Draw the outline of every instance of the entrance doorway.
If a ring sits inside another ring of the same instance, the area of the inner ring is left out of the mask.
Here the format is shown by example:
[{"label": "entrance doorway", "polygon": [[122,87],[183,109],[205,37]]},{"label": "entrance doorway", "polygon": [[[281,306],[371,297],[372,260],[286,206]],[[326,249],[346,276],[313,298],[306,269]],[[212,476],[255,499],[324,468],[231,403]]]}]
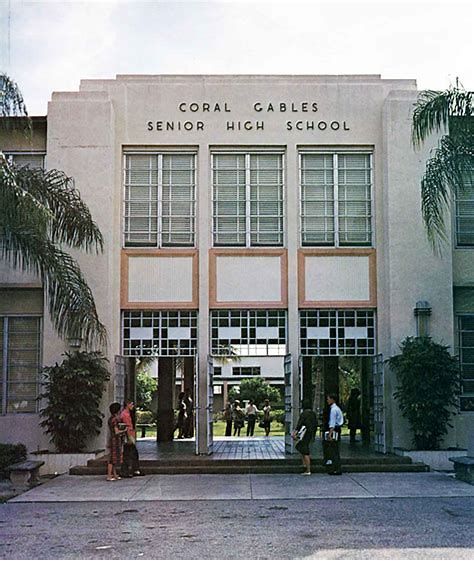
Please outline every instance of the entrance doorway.
[{"label": "entrance doorway", "polygon": [[[197,357],[193,356],[177,357],[155,357],[151,356],[129,357],[117,356],[115,362],[115,399],[121,403],[127,399],[131,399],[137,404],[137,437],[155,437],[157,442],[169,442],[178,437],[191,441],[195,441],[195,429],[196,425],[195,410],[196,378],[195,374]],[[180,414],[179,400],[183,403]]]},{"label": "entrance doorway", "polygon": [[329,392],[338,396],[338,402],[345,414],[345,423],[343,429],[343,434],[347,432],[347,408],[352,390],[360,391],[360,428],[357,432],[357,439],[366,445],[373,444],[376,440],[374,417],[374,368],[374,357],[368,356],[309,356],[303,357],[301,386],[302,392],[302,399],[310,399],[313,405],[313,409],[317,412],[321,427],[325,413],[326,397]]}]

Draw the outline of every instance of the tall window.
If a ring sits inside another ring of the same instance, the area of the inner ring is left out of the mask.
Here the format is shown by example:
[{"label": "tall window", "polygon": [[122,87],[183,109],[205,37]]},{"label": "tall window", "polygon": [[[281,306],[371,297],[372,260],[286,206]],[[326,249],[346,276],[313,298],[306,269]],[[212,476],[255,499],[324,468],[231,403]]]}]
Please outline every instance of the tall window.
[{"label": "tall window", "polygon": [[283,171],[282,154],[268,153],[213,154],[213,226],[214,246],[283,246]]},{"label": "tall window", "polygon": [[472,173],[464,177],[464,187],[462,191],[457,193],[456,198],[456,242],[458,246],[474,246],[474,181],[473,180]]},{"label": "tall window", "polygon": [[195,242],[195,155],[190,153],[169,153],[155,154],[126,154],[125,159],[125,193],[124,216],[124,243],[126,247],[152,247],[193,246]]},{"label": "tall window", "polygon": [[300,158],[301,242],[303,246],[368,246],[372,245],[371,157],[369,153],[301,153]]},{"label": "tall window", "polygon": [[40,317],[30,317],[0,316],[0,401],[2,414],[17,413],[33,413],[37,411],[37,400],[39,383],[40,361]]},{"label": "tall window", "polygon": [[461,390],[460,403],[462,411],[474,411],[474,315],[466,315],[458,315],[459,349],[459,354],[461,366]]}]

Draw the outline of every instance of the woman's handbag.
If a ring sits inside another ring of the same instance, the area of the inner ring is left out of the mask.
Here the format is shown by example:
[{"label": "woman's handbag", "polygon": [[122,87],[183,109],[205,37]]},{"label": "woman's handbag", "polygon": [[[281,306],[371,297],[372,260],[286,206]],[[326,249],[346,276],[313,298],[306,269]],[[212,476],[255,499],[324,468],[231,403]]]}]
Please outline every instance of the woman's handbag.
[{"label": "woman's handbag", "polygon": [[264,421],[260,421],[258,425],[260,429],[261,428],[265,428],[266,426]]}]

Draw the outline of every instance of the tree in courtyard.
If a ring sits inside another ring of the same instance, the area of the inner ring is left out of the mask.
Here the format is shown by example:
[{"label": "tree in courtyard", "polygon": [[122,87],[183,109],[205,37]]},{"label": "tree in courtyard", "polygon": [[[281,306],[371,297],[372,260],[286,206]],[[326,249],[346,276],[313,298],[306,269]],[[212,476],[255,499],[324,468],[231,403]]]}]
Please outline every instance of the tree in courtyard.
[{"label": "tree in courtyard", "polygon": [[441,138],[438,145],[427,162],[425,172],[421,182],[422,212],[429,239],[435,249],[439,247],[439,242],[446,240],[445,223],[445,211],[450,206],[453,196],[462,194],[465,189],[472,185],[472,174],[474,167],[474,137],[473,92],[467,91],[458,83],[444,92],[428,90],[421,92],[415,105],[412,124],[412,140],[415,147],[421,146],[432,133],[447,132]]},{"label": "tree in courtyard", "polygon": [[[34,272],[42,279],[47,297],[49,312],[54,328],[61,337],[74,339],[81,338],[86,348],[103,347],[106,343],[106,331],[98,316],[93,295],[75,259],[65,250],[64,246],[89,252],[94,251],[98,253],[103,251],[103,237],[88,208],[75,188],[73,179],[58,170],[33,169],[27,166],[16,166],[6,158],[0,150],[0,259],[21,270]],[[21,93],[17,85],[4,74],[0,74],[0,130],[21,129],[30,135],[31,125]]]},{"label": "tree in courtyard", "polygon": [[280,401],[280,393],[278,389],[269,385],[260,376],[255,378],[246,378],[241,380],[240,387],[234,386],[229,392],[229,399],[233,401],[238,398],[240,401],[247,400],[253,400],[257,407],[261,407],[265,399],[269,399],[270,402],[274,403]]}]

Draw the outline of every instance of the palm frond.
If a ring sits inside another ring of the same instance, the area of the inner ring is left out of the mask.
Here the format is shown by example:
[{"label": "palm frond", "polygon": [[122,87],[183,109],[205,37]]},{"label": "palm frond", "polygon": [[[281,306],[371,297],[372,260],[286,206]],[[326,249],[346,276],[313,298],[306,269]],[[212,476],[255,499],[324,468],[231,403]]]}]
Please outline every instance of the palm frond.
[{"label": "palm frond", "polygon": [[431,134],[448,127],[449,122],[452,117],[470,117],[473,113],[473,94],[461,88],[453,87],[443,92],[430,90],[421,91],[415,104],[412,125],[412,142],[415,147],[419,147],[426,139]]},{"label": "palm frond", "polygon": [[48,309],[55,329],[61,337],[70,338],[81,338],[87,350],[104,347],[107,339],[105,326],[99,320],[92,293],[83,276],[76,261],[68,254],[60,249],[45,236],[41,235],[37,229],[27,229],[24,224],[10,224],[6,231],[0,231],[0,257],[9,262],[13,267],[26,271],[30,271],[40,276],[44,283],[47,295]]},{"label": "palm frond", "polygon": [[30,169],[29,167],[14,167],[14,173],[18,184],[51,212],[50,236],[53,243],[65,243],[72,247],[84,249],[88,251],[95,248],[97,252],[103,251],[103,237],[97,225],[93,220],[89,209],[80,197],[80,193],[74,186],[74,181],[61,171],[55,170]]},{"label": "palm frond", "polygon": [[[0,73],[0,130],[21,130],[30,136],[32,127],[31,123],[22,94],[18,86],[9,76],[4,73]],[[9,119],[9,117],[23,117],[23,119]]]},{"label": "palm frond", "polygon": [[472,152],[467,147],[460,145],[451,137],[446,135],[441,140],[432,158],[427,161],[426,168],[421,183],[422,213],[429,240],[435,250],[441,250],[440,243],[447,240],[445,224],[445,212],[449,208],[454,195],[463,190],[467,179],[472,173]]}]

